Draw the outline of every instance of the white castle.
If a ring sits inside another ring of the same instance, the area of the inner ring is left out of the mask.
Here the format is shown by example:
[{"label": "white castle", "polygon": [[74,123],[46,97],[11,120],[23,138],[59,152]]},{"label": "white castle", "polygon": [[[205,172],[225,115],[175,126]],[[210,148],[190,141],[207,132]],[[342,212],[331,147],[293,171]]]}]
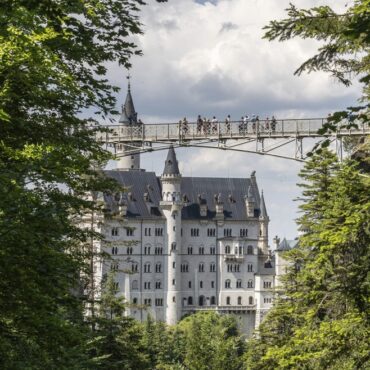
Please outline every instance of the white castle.
[{"label": "white castle", "polygon": [[[159,177],[153,172],[147,172],[140,168],[140,155],[124,156],[118,161],[117,170],[105,171],[106,175],[115,179],[124,186],[125,192],[99,196],[105,205],[106,211],[99,224],[99,230],[106,239],[97,243],[97,248],[110,254],[110,258],[97,265],[97,276],[101,277],[114,269],[118,295],[124,295],[128,303],[127,314],[143,322],[149,314],[155,319],[173,325],[185,315],[198,311],[209,310],[236,315],[242,331],[249,337],[272,305],[277,276],[285,272],[286,263],[278,251],[288,249],[292,246],[285,239],[272,254],[268,246],[268,229],[269,219],[263,195],[259,191],[254,171],[249,178],[182,177],[174,149],[170,147],[164,166],[163,174]],[[122,125],[138,125],[137,116],[129,87],[127,96],[119,122]],[[123,154],[127,148],[121,144],[117,150]]]}]

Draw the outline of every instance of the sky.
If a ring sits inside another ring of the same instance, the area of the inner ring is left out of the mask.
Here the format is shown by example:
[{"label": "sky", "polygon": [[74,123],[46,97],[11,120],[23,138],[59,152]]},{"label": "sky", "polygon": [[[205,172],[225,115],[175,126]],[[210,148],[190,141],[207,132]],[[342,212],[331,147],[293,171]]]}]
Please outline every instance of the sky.
[{"label": "sky", "polygon": [[[144,123],[176,122],[185,115],[191,122],[198,115],[223,119],[229,114],[235,120],[246,114],[257,114],[262,118],[273,115],[278,118],[303,118],[326,117],[328,113],[353,105],[360,94],[360,87],[356,84],[346,88],[322,72],[294,77],[294,71],[308,58],[313,55],[320,45],[318,41],[294,39],[283,43],[268,41],[262,38],[264,32],[262,28],[271,20],[284,18],[284,10],[290,3],[285,0],[170,0],[166,3],[157,3],[150,0],[140,13],[144,34],[134,39],[144,56],[132,58],[131,89],[136,110]],[[270,241],[274,235],[291,239],[297,237],[297,228],[294,221],[297,216],[297,202],[293,200],[299,196],[298,173],[302,166],[300,162],[259,155],[207,149],[178,148],[177,153],[182,176],[243,177],[248,177],[255,169],[259,188],[263,189],[270,220]],[[162,151],[141,155],[142,168],[162,174],[166,152]],[[127,89],[127,71],[112,64],[109,68],[109,78],[122,88],[117,98],[120,105],[124,100]],[[320,5],[330,5],[337,11],[344,11],[349,1],[333,0],[289,0],[302,9]],[[294,145],[286,151],[294,152]]]}]

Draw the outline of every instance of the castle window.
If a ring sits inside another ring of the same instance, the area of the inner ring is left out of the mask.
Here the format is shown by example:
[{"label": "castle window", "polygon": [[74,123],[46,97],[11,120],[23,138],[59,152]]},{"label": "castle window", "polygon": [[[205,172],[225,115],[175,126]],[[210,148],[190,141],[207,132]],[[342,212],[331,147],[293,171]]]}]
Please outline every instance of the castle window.
[{"label": "castle window", "polygon": [[193,305],[193,297],[188,297],[188,305]]},{"label": "castle window", "polygon": [[163,236],[163,228],[155,228],[155,236]]},{"label": "castle window", "polygon": [[216,248],[214,247],[210,247],[210,253],[211,255],[215,255],[216,253]]},{"label": "castle window", "polygon": [[199,272],[204,272],[204,263],[200,263],[199,266]]},{"label": "castle window", "polygon": [[130,228],[126,228],[126,236],[133,236],[134,232],[134,230]]},{"label": "castle window", "polygon": [[234,271],[236,272],[240,272],[240,265],[238,264],[236,265],[234,265]]},{"label": "castle window", "polygon": [[192,283],[190,280],[188,283],[188,288],[191,288],[192,287]]},{"label": "castle window", "polygon": [[200,281],[200,288],[203,288],[203,281]]},{"label": "castle window", "polygon": [[162,272],[161,269],[162,266],[161,263],[157,263],[155,267],[155,272],[157,273],[161,273]]},{"label": "castle window", "polygon": [[239,246],[239,255],[243,255],[243,247],[241,246]]},{"label": "castle window", "polygon": [[119,282],[114,282],[113,285],[113,290],[117,292],[118,292],[119,288]]},{"label": "castle window", "polygon": [[171,245],[171,251],[175,251],[176,249],[176,242],[173,242]]},{"label": "castle window", "polygon": [[215,237],[216,235],[216,229],[214,228],[208,228],[207,231],[207,236],[210,237]]},{"label": "castle window", "polygon": [[264,298],[264,303],[272,303],[272,298]]},{"label": "castle window", "polygon": [[216,300],[215,296],[211,296],[210,303],[211,305],[215,305],[216,304]]},{"label": "castle window", "polygon": [[157,289],[161,289],[162,288],[161,283],[161,281],[157,281],[155,284],[155,288]]},{"label": "castle window", "polygon": [[230,305],[231,303],[231,299],[228,295],[226,298],[226,305]]},{"label": "castle window", "polygon": [[173,268],[176,268],[176,262],[173,262]]},{"label": "castle window", "polygon": [[233,270],[232,265],[228,264],[227,267],[227,272],[232,272]]},{"label": "castle window", "polygon": [[144,273],[150,273],[151,271],[151,267],[150,263],[145,263],[144,266]]},{"label": "castle window", "polygon": [[226,281],[225,279],[225,288],[227,289],[231,288],[231,282],[228,278]]},{"label": "castle window", "polygon": [[214,288],[215,286],[215,282],[213,281],[211,281],[211,288]]},{"label": "castle window", "polygon": [[249,298],[249,305],[253,305],[254,301],[253,297],[251,295]]},{"label": "castle window", "polygon": [[137,304],[137,298],[133,298],[133,299],[132,303],[135,304]]},{"label": "castle window", "polygon": [[249,272],[253,272],[253,264],[249,263],[247,266],[247,271]]},{"label": "castle window", "polygon": [[224,231],[224,237],[231,237],[232,235],[232,229],[228,228],[225,228]]},{"label": "castle window", "polygon": [[199,237],[199,228],[191,228],[191,237]]},{"label": "castle window", "polygon": [[118,253],[118,248],[116,247],[112,247],[112,251],[111,249],[112,255],[117,255]]},{"label": "castle window", "polygon": [[204,247],[199,247],[199,255],[204,255]]},{"label": "castle window", "polygon": [[138,290],[138,280],[133,280],[132,283],[132,290]]},{"label": "castle window", "polygon": [[144,288],[145,290],[149,290],[151,286],[151,283],[149,282],[144,282]]},{"label": "castle window", "polygon": [[239,296],[237,300],[238,304],[238,305],[242,305],[242,297]]},{"label": "castle window", "polygon": [[212,262],[210,265],[210,272],[215,272],[216,270],[216,264]]},{"label": "castle window", "polygon": [[118,236],[119,231],[118,233],[118,227],[113,227],[111,230],[111,235],[114,236]]},{"label": "castle window", "polygon": [[134,262],[133,264],[132,262],[131,268],[132,272],[138,272],[138,263]]},{"label": "castle window", "polygon": [[133,251],[133,248],[131,247],[127,247],[127,253],[128,255],[132,255]]},{"label": "castle window", "polygon": [[172,281],[172,285],[174,286],[176,282],[174,278]]},{"label": "castle window", "polygon": [[248,235],[248,229],[240,229],[240,237],[247,237]]},{"label": "castle window", "polygon": [[147,236],[151,236],[151,228],[145,228],[144,231],[144,235]]},{"label": "castle window", "polygon": [[144,254],[146,255],[150,255],[151,249],[151,247],[144,247]]},{"label": "castle window", "polygon": [[268,281],[264,281],[263,283],[263,287],[267,289],[271,288],[272,287],[272,283]]},{"label": "castle window", "polygon": [[226,245],[225,248],[225,254],[230,254],[231,250],[230,246],[228,245]]},{"label": "castle window", "polygon": [[242,280],[240,279],[238,279],[236,283],[236,287],[238,288],[242,288]]},{"label": "castle window", "polygon": [[254,254],[253,247],[252,245],[248,245],[247,250],[247,254],[249,255],[253,255]]},{"label": "castle window", "polygon": [[155,306],[163,306],[163,299],[161,298],[156,298],[155,301]]},{"label": "castle window", "polygon": [[180,265],[180,272],[188,272],[189,268],[188,263],[184,263]]},{"label": "castle window", "polygon": [[248,280],[247,287],[249,288],[253,288],[253,280]]},{"label": "castle window", "polygon": [[193,248],[192,247],[188,247],[188,255],[194,254],[193,253]]},{"label": "castle window", "polygon": [[176,302],[176,297],[174,295],[172,301],[175,302]]},{"label": "castle window", "polygon": [[149,306],[151,306],[151,299],[150,298],[148,299],[144,299],[144,305]]}]

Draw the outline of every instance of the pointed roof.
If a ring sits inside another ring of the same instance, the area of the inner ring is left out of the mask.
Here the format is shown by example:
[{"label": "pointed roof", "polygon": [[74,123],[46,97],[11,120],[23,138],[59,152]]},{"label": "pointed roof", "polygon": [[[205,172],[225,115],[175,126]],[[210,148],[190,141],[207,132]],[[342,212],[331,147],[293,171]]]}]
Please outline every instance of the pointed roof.
[{"label": "pointed roof", "polygon": [[176,154],[172,145],[169,149],[166,161],[165,162],[165,167],[163,173],[163,175],[180,175],[177,158],[176,159]]},{"label": "pointed roof", "polygon": [[286,240],[288,239],[284,238],[281,243],[280,243],[276,249],[276,251],[286,251],[290,250],[294,248],[298,245],[298,239],[290,240]]},{"label": "pointed roof", "polygon": [[268,218],[266,207],[263,194],[263,190],[261,193],[260,208],[260,218]]},{"label": "pointed roof", "polygon": [[122,107],[121,117],[120,115],[119,123],[126,124],[136,124],[137,122],[137,114],[135,110],[131,93],[130,85],[130,81],[128,84],[128,90],[126,98],[125,103]]}]

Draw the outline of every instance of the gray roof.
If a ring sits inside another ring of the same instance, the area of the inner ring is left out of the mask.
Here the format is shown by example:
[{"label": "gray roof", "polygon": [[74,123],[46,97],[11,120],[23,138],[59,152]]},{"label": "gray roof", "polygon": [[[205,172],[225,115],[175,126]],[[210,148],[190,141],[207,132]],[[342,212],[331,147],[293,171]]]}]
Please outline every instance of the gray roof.
[{"label": "gray roof", "polygon": [[291,240],[287,240],[285,237],[280,243],[276,249],[276,251],[286,251],[290,250],[294,248],[298,245],[298,239]]},{"label": "gray roof", "polygon": [[[251,180],[247,178],[220,178],[198,177],[183,177],[181,180],[181,191],[182,199],[186,195],[188,201],[184,205],[182,212],[182,216],[183,220],[192,219],[211,219],[216,216],[215,205],[216,205],[215,196],[221,194],[223,202],[224,212],[224,216],[226,220],[241,220],[246,219],[245,197],[251,184]],[[123,195],[123,197],[128,207],[127,218],[153,218],[164,217],[159,207],[162,192],[160,178],[158,178],[154,172],[136,171],[121,171],[114,170],[110,171],[104,171],[106,175],[115,179],[127,189]],[[252,188],[253,195],[256,201],[255,206],[255,217],[258,217],[260,213],[259,206],[259,195],[256,183]],[[200,217],[200,203],[199,194],[202,200],[206,199],[207,207],[207,217]],[[115,201],[113,195],[105,195],[105,200],[109,207],[113,207]],[[146,192],[150,202],[146,201],[143,196]]]},{"label": "gray roof", "polygon": [[257,275],[274,275],[275,273],[275,268],[274,270],[275,264],[275,260],[274,258],[267,255],[262,255],[258,256],[258,271]]},{"label": "gray roof", "polygon": [[180,175],[177,158],[176,159],[176,154],[172,145],[169,149],[166,161],[165,160],[165,165],[163,173],[163,175]]},{"label": "gray roof", "polygon": [[262,218],[266,218],[268,217],[265,203],[264,199],[263,192],[261,193],[260,208],[261,212],[260,213],[260,217]]},{"label": "gray roof", "polygon": [[125,103],[122,107],[121,117],[120,115],[119,123],[128,124],[136,124],[137,122],[137,114],[134,107],[133,100],[131,94],[130,87],[130,83],[128,86],[128,90],[126,98]]}]

